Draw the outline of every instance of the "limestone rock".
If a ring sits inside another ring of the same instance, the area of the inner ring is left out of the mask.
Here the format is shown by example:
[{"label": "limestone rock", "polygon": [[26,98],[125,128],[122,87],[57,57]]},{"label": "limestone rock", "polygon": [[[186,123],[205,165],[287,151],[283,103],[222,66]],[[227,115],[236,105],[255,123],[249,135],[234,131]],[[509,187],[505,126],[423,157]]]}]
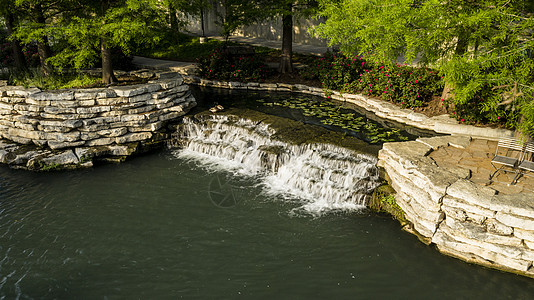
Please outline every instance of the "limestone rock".
[{"label": "limestone rock", "polygon": [[505,225],[515,228],[523,229],[525,230],[534,231],[534,219],[513,215],[501,212],[497,212],[496,217],[497,220]]},{"label": "limestone rock", "polygon": [[123,136],[117,137],[116,136],[115,140],[117,144],[121,144],[133,142],[150,139],[152,137],[152,133],[150,132],[138,132],[136,133],[130,133]]},{"label": "limestone rock", "polygon": [[500,194],[495,196],[491,198],[488,204],[492,210],[503,212],[501,213],[511,214],[532,219],[534,219],[534,202],[531,193],[522,193],[510,195]]},{"label": "limestone rock", "polygon": [[[514,232],[514,228],[505,225],[499,222],[495,219],[487,219],[485,223],[488,232],[500,235],[503,235],[508,236],[513,234]],[[517,236],[520,238],[522,237]]]},{"label": "limestone rock", "polygon": [[[517,238],[523,239],[532,243],[534,243],[534,231],[530,230],[526,230],[519,228],[515,228],[513,232],[514,236],[519,237]],[[534,249],[533,247],[532,249]]]},{"label": "limestone rock", "polygon": [[491,200],[496,193],[494,189],[476,184],[471,181],[464,179],[460,179],[453,183],[447,190],[447,194],[458,199],[462,199],[469,204],[481,206],[488,209],[492,210]]},{"label": "limestone rock", "polygon": [[419,138],[415,141],[417,141],[433,149],[434,150],[436,150],[441,147],[445,147],[449,145],[449,138],[448,136],[444,136],[442,137],[420,138]]},{"label": "limestone rock", "polygon": [[[486,230],[486,226],[476,224],[469,222],[461,222],[454,219],[445,219],[446,226],[440,227],[451,236],[455,236],[457,240],[481,247],[488,247],[495,252],[512,257],[518,257],[521,251],[519,249],[522,245],[522,240],[511,235],[500,235],[491,233]],[[500,246],[494,248],[493,244],[500,245]]]},{"label": "limestone rock", "polygon": [[479,206],[475,203],[469,203],[461,199],[447,195],[443,199],[443,207],[447,207],[457,209],[462,209],[463,211],[467,211],[483,216],[487,218],[495,218],[495,211]]},{"label": "limestone rock", "polygon": [[147,88],[143,85],[134,85],[130,86],[121,86],[110,88],[111,89],[115,92],[117,96],[122,97],[132,97],[143,94],[147,93]]},{"label": "limestone rock", "polygon": [[21,86],[10,86],[5,88],[5,94],[10,97],[13,96],[18,97],[22,97],[33,96],[33,95],[41,92],[41,90],[37,88],[25,88]]},{"label": "limestone rock", "polygon": [[47,157],[42,159],[41,162],[48,165],[62,165],[75,164],[79,163],[79,161],[77,157],[72,150],[67,150],[57,154],[51,155]]},{"label": "limestone rock", "polygon": [[86,142],[85,143],[86,146],[97,146],[110,145],[115,142],[116,137],[103,137],[105,138],[100,138],[92,140],[90,140]]},{"label": "limestone rock", "polygon": [[467,136],[452,136],[448,137],[449,144],[450,146],[462,149],[464,149],[468,147],[471,141],[471,137]]}]

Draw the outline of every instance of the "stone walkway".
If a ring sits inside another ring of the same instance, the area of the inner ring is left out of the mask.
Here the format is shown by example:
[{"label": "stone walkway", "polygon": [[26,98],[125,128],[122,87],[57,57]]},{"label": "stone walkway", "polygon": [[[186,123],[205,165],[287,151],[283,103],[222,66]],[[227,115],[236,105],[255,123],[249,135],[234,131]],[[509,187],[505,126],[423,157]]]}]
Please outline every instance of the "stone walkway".
[{"label": "stone walkway", "polygon": [[184,62],[168,60],[156,59],[138,56],[133,56],[133,64],[139,67],[144,68],[159,70],[168,70],[180,73],[185,75],[190,74],[196,69],[196,63],[190,62]]},{"label": "stone walkway", "polygon": [[[258,38],[250,37],[234,36],[229,37],[229,41],[260,47],[266,47],[280,50],[282,45],[282,41],[277,41]],[[293,52],[297,53],[306,54],[321,55],[325,53],[330,48],[326,46],[317,46],[298,43],[293,42]],[[210,36],[207,38],[215,39],[220,41],[224,41],[224,37],[220,36]]]},{"label": "stone walkway", "polygon": [[[144,68],[162,70],[168,70],[181,73],[185,75],[189,75],[193,74],[196,67],[196,63],[190,62],[184,62],[168,60],[155,59],[138,56],[133,56],[133,63],[138,66]],[[282,43],[281,41],[276,41],[250,37],[230,36],[229,41],[260,47],[266,47],[276,49],[281,49]],[[329,48],[325,46],[317,46],[298,43],[293,43],[293,52],[297,53],[306,54],[321,55],[326,52]],[[224,37],[220,36],[209,36],[208,38],[224,41]],[[269,66],[273,68],[277,68],[279,63],[270,63]],[[303,67],[295,62],[294,67],[298,68]]]},{"label": "stone walkway", "polygon": [[452,166],[470,170],[471,174],[470,180],[478,184],[490,187],[503,194],[534,193],[534,177],[522,176],[515,185],[510,185],[516,173],[510,173],[500,172],[494,177],[492,181],[489,180],[489,175],[492,170],[491,160],[498,142],[480,139],[473,139],[469,145],[464,149],[451,146],[445,147],[441,147],[428,155],[440,166],[448,168]]}]

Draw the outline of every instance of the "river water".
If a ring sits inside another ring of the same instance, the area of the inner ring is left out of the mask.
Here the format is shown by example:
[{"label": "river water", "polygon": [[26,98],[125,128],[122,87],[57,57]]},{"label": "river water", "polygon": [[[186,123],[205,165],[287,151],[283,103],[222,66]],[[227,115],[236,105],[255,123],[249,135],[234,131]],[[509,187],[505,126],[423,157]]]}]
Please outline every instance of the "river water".
[{"label": "river water", "polygon": [[[217,168],[207,169],[194,161],[177,158],[174,152],[163,152],[137,158],[119,165],[107,165],[88,170],[56,173],[34,173],[0,168],[0,299],[7,299],[192,299],[233,299],[241,296],[251,299],[323,299],[327,297],[347,299],[530,299],[534,294],[533,280],[468,264],[439,254],[436,250],[421,243],[413,236],[402,231],[396,221],[364,210],[325,213],[318,217],[296,209],[302,204],[298,198],[278,197],[265,193],[257,178],[237,175]],[[235,203],[224,205],[210,197],[215,182],[231,188]]]},{"label": "river water", "polygon": [[[294,183],[298,172],[285,170],[282,174],[293,174],[277,179],[275,172],[266,173],[251,168],[252,163],[242,164],[186,149],[164,151],[136,158],[119,165],[105,165],[86,170],[45,173],[33,173],[0,167],[0,299],[232,299],[236,298],[261,299],[487,299],[533,299],[534,280],[469,264],[441,255],[433,248],[420,243],[415,237],[402,231],[398,223],[387,216],[374,214],[361,205],[331,203],[314,194],[314,189],[297,192],[277,189],[272,179]],[[308,168],[326,155],[329,161],[341,154],[311,155],[307,151],[299,163],[287,159],[287,165]],[[372,185],[376,173],[368,171],[350,175],[347,185],[366,177],[365,184]],[[365,166],[373,159],[361,158]],[[197,149],[215,149],[205,145]]]}]

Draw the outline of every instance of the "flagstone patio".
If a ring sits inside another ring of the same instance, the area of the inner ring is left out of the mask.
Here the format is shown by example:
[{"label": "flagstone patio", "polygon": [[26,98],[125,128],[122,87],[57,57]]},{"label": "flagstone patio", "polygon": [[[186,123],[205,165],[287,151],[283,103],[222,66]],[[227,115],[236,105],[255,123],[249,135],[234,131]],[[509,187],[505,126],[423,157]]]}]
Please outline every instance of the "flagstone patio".
[{"label": "flagstone patio", "polygon": [[478,184],[490,187],[503,194],[517,194],[527,192],[534,193],[534,177],[526,176],[521,176],[516,185],[510,185],[516,173],[508,172],[498,172],[491,182],[488,178],[492,171],[492,167],[490,162],[493,156],[498,142],[481,139],[473,139],[467,147],[463,149],[451,146],[441,147],[428,155],[436,162],[438,166],[447,168],[456,167],[470,170],[471,174],[470,180]]}]

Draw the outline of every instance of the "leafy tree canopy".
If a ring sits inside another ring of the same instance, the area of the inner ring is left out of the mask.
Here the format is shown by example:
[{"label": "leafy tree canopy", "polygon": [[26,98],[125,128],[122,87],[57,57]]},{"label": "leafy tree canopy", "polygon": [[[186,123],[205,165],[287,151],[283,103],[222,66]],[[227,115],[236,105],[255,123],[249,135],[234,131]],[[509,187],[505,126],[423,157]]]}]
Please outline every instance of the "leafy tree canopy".
[{"label": "leafy tree canopy", "polygon": [[330,40],[330,45],[339,45],[341,49],[350,53],[357,53],[372,61],[386,63],[395,63],[401,57],[408,61],[439,68],[448,87],[452,89],[455,104],[462,105],[474,100],[475,95],[485,95],[477,107],[491,119],[506,118],[511,127],[515,127],[527,134],[534,134],[534,62],[532,52],[534,48],[532,5],[529,1],[507,0],[490,1],[484,0],[427,0],[423,1],[401,0],[320,0],[321,16],[326,18],[326,22],[316,27],[315,31],[321,36]]}]

